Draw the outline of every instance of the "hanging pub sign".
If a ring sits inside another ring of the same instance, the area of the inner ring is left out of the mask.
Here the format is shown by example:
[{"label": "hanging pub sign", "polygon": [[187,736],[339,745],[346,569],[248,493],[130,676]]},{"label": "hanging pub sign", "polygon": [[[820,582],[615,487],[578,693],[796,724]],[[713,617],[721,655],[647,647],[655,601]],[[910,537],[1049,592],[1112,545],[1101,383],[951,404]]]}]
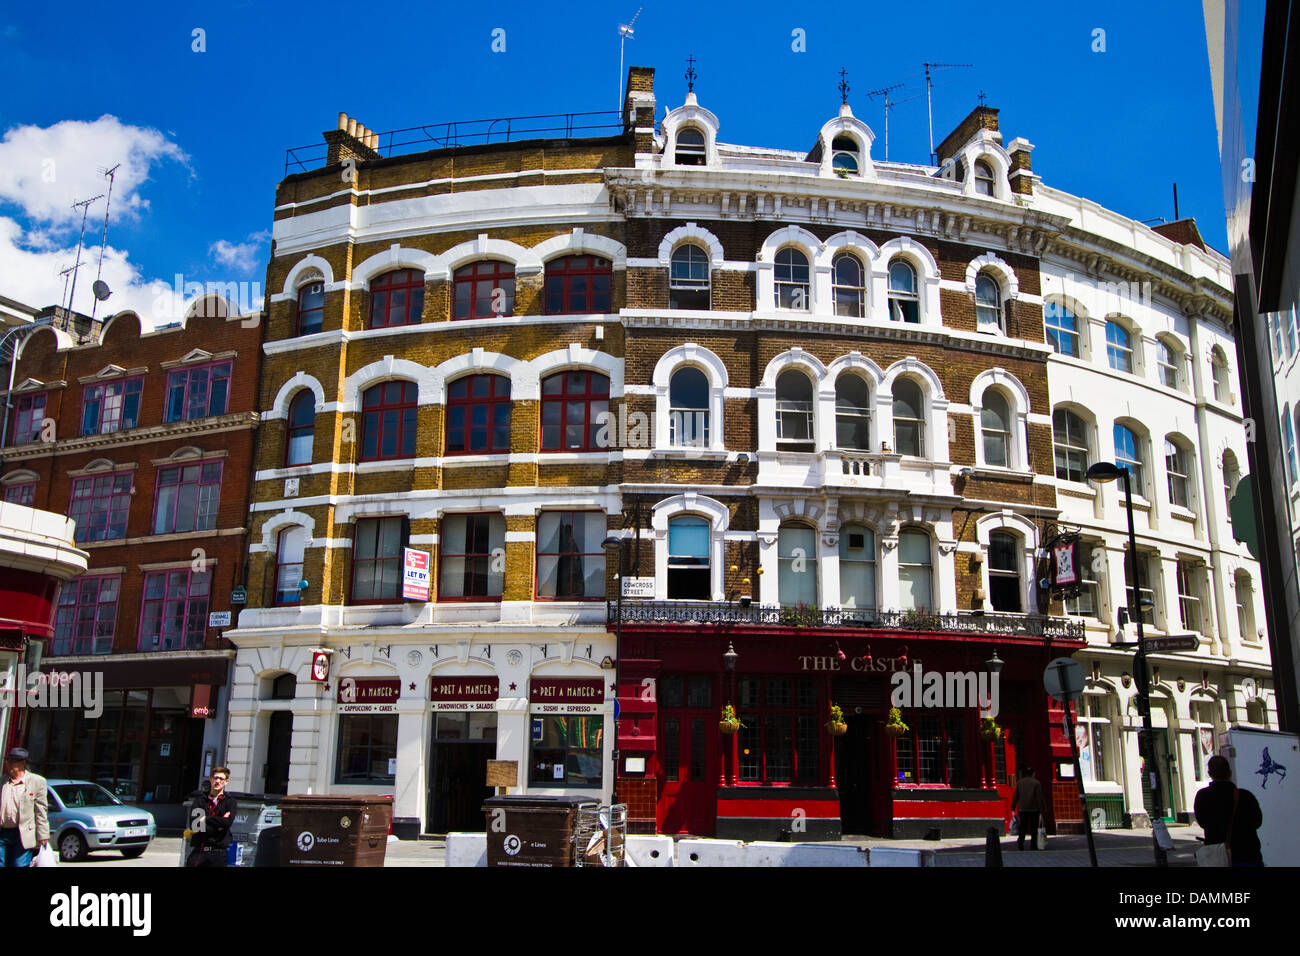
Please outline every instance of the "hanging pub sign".
[{"label": "hanging pub sign", "polygon": [[1077,536],[1057,538],[1050,546],[1050,559],[1051,563],[1050,576],[1051,586],[1055,589],[1075,588],[1079,585],[1081,578],[1081,570],[1078,566],[1079,550],[1079,540]]},{"label": "hanging pub sign", "polygon": [[311,673],[311,681],[316,682],[325,682],[329,679],[330,663],[330,651],[321,649],[312,650]]},{"label": "hanging pub sign", "polygon": [[530,685],[530,712],[535,714],[542,713],[565,713],[572,714],[599,713],[604,703],[605,681],[599,678],[587,679],[534,678]]},{"label": "hanging pub sign", "polygon": [[381,678],[371,679],[346,677],[339,681],[338,690],[338,711],[342,714],[377,713],[391,713],[397,710],[395,706],[400,695],[401,681],[395,678]]},{"label": "hanging pub sign", "polygon": [[491,711],[495,709],[499,691],[499,680],[496,676],[468,677],[431,677],[430,688],[431,711]]}]

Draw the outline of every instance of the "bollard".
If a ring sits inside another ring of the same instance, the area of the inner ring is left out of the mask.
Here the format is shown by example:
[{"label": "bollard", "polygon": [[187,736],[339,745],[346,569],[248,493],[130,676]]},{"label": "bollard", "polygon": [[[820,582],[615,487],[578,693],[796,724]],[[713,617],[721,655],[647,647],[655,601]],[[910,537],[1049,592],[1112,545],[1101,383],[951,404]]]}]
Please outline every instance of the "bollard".
[{"label": "bollard", "polygon": [[985,867],[1003,867],[1000,845],[1000,836],[996,827],[989,827],[986,833],[986,852]]}]

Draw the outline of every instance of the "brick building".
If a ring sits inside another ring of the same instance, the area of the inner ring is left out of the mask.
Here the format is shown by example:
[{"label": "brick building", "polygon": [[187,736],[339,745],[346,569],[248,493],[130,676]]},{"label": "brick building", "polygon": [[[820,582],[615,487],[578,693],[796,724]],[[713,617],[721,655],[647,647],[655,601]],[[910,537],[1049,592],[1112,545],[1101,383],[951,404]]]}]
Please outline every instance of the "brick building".
[{"label": "brick building", "polygon": [[102,672],[106,696],[103,715],[94,720],[75,710],[27,711],[22,736],[41,774],[96,780],[130,801],[175,806],[200,783],[206,765],[220,758],[225,747],[227,686],[232,651],[209,615],[232,609],[232,590],[244,580],[245,540],[261,336],[261,313],[234,317],[223,300],[205,297],[193,303],[184,322],[149,331],[131,311],[99,321],[55,307],[42,312],[18,344],[4,447],[0,449],[0,479],[5,501],[63,515],[75,522],[75,545],[90,555],[85,574],[63,586],[41,666],[45,672]]}]

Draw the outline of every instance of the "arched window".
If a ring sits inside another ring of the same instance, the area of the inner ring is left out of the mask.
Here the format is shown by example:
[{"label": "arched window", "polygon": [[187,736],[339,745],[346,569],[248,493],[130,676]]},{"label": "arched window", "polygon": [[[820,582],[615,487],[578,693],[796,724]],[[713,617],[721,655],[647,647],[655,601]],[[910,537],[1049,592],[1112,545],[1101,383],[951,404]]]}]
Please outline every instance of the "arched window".
[{"label": "arched window", "polygon": [[1114,443],[1117,463],[1127,467],[1130,472],[1130,484],[1132,495],[1143,495],[1145,487],[1143,468],[1144,468],[1141,439],[1129,428],[1116,422],[1113,432]]},{"label": "arched window", "polygon": [[298,291],[297,320],[297,335],[301,336],[320,332],[323,324],[324,282],[313,282],[303,285]]},{"label": "arched window", "polygon": [[291,401],[288,412],[285,466],[291,466],[311,463],[312,458],[314,434],[315,398],[311,390],[303,389]]},{"label": "arched window", "polygon": [[889,266],[889,290],[888,294],[890,316],[892,320],[916,324],[920,322],[919,307],[919,296],[916,272],[911,264],[901,259],[897,259]]},{"label": "arched window", "polygon": [[855,255],[848,253],[840,253],[834,257],[832,264],[833,294],[836,315],[852,317],[864,317],[866,300],[865,273],[862,263]]},{"label": "arched window", "polygon": [[276,555],[274,605],[296,604],[300,602],[302,591],[300,585],[303,579],[303,564],[307,538],[306,529],[300,525],[293,525],[279,530]]},{"label": "arched window", "polygon": [[688,243],[680,246],[672,253],[670,264],[670,307],[674,309],[710,309],[710,262],[705,250],[696,245]]},{"label": "arched window", "polygon": [[685,127],[678,131],[676,139],[675,161],[677,165],[702,166],[706,164],[707,156],[706,141],[704,135],[699,129],[692,127]]},{"label": "arched window", "polygon": [[811,307],[809,265],[806,255],[799,249],[787,247],[777,251],[774,272],[776,307],[781,308],[808,311]]},{"label": "arched window", "polygon": [[515,301],[515,269],[511,263],[492,260],[485,260],[460,267],[455,271],[453,280],[454,292],[452,318],[457,320],[512,315]]},{"label": "arched window", "polygon": [[856,140],[849,136],[840,135],[834,138],[832,142],[832,168],[838,172],[842,169],[845,174],[857,173],[859,169],[859,148]]},{"label": "arched window", "polygon": [[780,527],[778,535],[778,600],[782,606],[818,607],[817,566],[817,533],[815,529],[802,524],[785,524]]},{"label": "arched window", "polygon": [[849,524],[842,527],[839,540],[840,584],[840,603],[842,607],[874,610],[877,606],[876,565],[876,549],[874,531],[861,525]]},{"label": "arched window", "polygon": [[1211,370],[1214,396],[1215,400],[1225,404],[1231,404],[1230,388],[1228,374],[1228,366],[1226,356],[1220,347],[1216,345],[1211,349]]},{"label": "arched window", "polygon": [[1173,389],[1179,389],[1179,378],[1178,367],[1180,360],[1180,354],[1166,339],[1158,338],[1156,344],[1156,355],[1158,374],[1161,384]]},{"label": "arched window", "polygon": [[708,521],[701,517],[686,515],[669,520],[668,535],[667,598],[672,599],[695,600],[707,601],[711,599],[711,536]]},{"label": "arched window", "polygon": [[996,332],[1003,331],[1003,321],[1001,295],[998,284],[990,275],[981,273],[976,279],[975,290],[977,329],[982,332]]},{"label": "arched window", "polygon": [[1085,421],[1077,415],[1065,409],[1057,409],[1053,415],[1054,451],[1056,478],[1083,483],[1089,463],[1089,451]]},{"label": "arched window", "polygon": [[1190,508],[1190,454],[1175,440],[1167,437],[1165,441],[1165,451],[1166,471],[1169,500],[1171,504],[1186,508]]},{"label": "arched window", "polygon": [[703,371],[692,366],[677,369],[670,378],[669,393],[669,445],[675,447],[708,448],[710,443],[710,393],[708,380]]},{"label": "arched window", "polygon": [[1229,449],[1224,451],[1222,458],[1222,466],[1226,507],[1230,507],[1231,501],[1240,477],[1239,467],[1234,453]]},{"label": "arched window", "polygon": [[613,272],[610,260],[590,255],[573,255],[551,260],[546,265],[544,292],[546,314],[594,314],[610,312]]},{"label": "arched window", "polygon": [[933,603],[932,588],[932,561],[930,535],[921,531],[905,531],[899,534],[899,587],[900,607],[904,610],[930,611]]},{"label": "arched window", "polygon": [[1133,369],[1133,352],[1130,342],[1130,336],[1128,330],[1115,321],[1108,321],[1105,327],[1108,363],[1112,369],[1131,373]]},{"label": "arched window", "polygon": [[422,270],[406,269],[387,273],[373,280],[370,285],[370,316],[369,325],[370,329],[404,326],[421,322],[422,316],[425,278]]},{"label": "arched window", "polygon": [[994,173],[992,167],[986,162],[978,159],[974,164],[974,174],[975,190],[977,194],[987,196],[995,196],[994,181]]},{"label": "arched window", "polygon": [[925,429],[923,396],[919,385],[910,379],[899,379],[893,385],[893,408],[895,451],[899,455],[923,456],[925,452],[924,433]]},{"label": "arched window", "polygon": [[571,370],[558,373],[543,379],[541,384],[542,404],[541,451],[601,451],[597,436],[601,429],[601,416],[609,413],[609,379],[601,373],[579,370]]},{"label": "arched window", "polygon": [[870,451],[870,389],[865,380],[858,375],[845,373],[839,376],[836,381],[836,447],[841,449],[863,451]]},{"label": "arched window", "polygon": [[447,392],[446,423],[446,454],[504,453],[509,451],[511,423],[510,381],[506,376],[491,374],[476,374],[460,378],[448,385]]},{"label": "arched window", "polygon": [[1011,460],[1011,417],[1006,398],[997,390],[991,388],[986,390],[982,398],[981,425],[983,444],[984,464],[1009,468]]},{"label": "arched window", "polygon": [[1076,317],[1063,303],[1051,301],[1046,304],[1044,311],[1046,338],[1048,343],[1056,353],[1074,357],[1079,357],[1079,337]]},{"label": "arched window", "polygon": [[1253,642],[1258,640],[1255,619],[1253,586],[1249,572],[1244,570],[1238,570],[1235,575],[1235,586],[1239,632],[1243,641]]},{"label": "arched window", "polygon": [[416,444],[417,400],[417,386],[413,382],[391,381],[370,387],[362,395],[362,441],[361,460],[366,461],[414,457]]},{"label": "arched window", "polygon": [[1019,613],[1023,610],[1019,563],[1017,556],[1019,540],[1015,535],[1005,532],[995,532],[990,535],[989,556],[989,600],[994,611]]},{"label": "arched window", "polygon": [[1297,479],[1297,471],[1295,433],[1290,412],[1289,402],[1282,408],[1282,421],[1284,433],[1286,472],[1288,483],[1294,484]]},{"label": "arched window", "polygon": [[814,447],[813,440],[813,386],[807,375],[795,369],[787,369],[778,376],[776,381],[777,449],[796,451],[812,451]]}]

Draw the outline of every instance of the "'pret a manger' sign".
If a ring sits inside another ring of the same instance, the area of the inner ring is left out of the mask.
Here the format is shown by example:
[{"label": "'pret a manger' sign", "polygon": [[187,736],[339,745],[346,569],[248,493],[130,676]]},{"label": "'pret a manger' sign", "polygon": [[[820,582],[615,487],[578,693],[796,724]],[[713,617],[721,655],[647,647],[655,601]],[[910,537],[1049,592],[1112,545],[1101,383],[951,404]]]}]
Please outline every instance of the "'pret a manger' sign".
[{"label": "'pret a manger' sign", "polygon": [[431,710],[438,711],[479,710],[494,710],[499,691],[499,682],[497,677],[458,677],[432,678],[430,686]]},{"label": "'pret a manger' sign", "polygon": [[591,713],[597,711],[604,701],[605,683],[603,679],[534,679],[530,686],[530,710],[535,713],[544,712],[567,713]]},{"label": "'pret a manger' sign", "polygon": [[389,713],[396,711],[395,705],[400,695],[401,681],[395,678],[361,679],[347,677],[339,680],[338,691],[339,713]]}]

